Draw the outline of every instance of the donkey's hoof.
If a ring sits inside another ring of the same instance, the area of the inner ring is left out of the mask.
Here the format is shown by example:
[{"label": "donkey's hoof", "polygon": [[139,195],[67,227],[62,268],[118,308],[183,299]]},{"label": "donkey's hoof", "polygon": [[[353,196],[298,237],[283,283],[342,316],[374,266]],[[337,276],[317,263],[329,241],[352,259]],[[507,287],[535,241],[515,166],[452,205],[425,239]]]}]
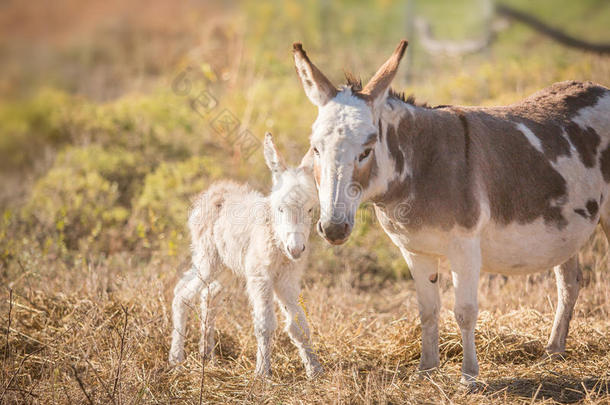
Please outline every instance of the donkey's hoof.
[{"label": "donkey's hoof", "polygon": [[439,368],[440,367],[434,367],[424,368],[421,367],[417,370],[416,375],[421,379],[423,379],[431,377],[438,372]]},{"label": "donkey's hoof", "polygon": [[564,350],[560,350],[547,347],[543,356],[545,358],[552,361],[564,361],[566,358],[566,353]]},{"label": "donkey's hoof", "polygon": [[468,375],[463,373],[460,381],[460,385],[461,391],[466,392],[464,393],[470,394],[480,392],[485,389],[486,385],[485,383],[479,380],[474,376]]}]

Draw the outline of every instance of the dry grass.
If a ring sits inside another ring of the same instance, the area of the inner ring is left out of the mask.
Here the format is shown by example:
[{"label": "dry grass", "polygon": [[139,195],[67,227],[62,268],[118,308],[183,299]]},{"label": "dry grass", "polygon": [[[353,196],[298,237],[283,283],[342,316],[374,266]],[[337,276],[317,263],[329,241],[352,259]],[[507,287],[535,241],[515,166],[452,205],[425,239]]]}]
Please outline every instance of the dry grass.
[{"label": "dry grass", "polygon": [[[315,346],[327,371],[323,377],[308,382],[297,354],[286,335],[278,331],[273,359],[273,380],[266,382],[254,379],[255,343],[247,303],[238,281],[227,287],[232,299],[225,300],[226,308],[219,314],[215,363],[206,365],[202,397],[205,403],[259,402],[272,403],[506,403],[543,401],[601,403],[610,402],[610,347],[609,334],[610,290],[607,245],[600,231],[582,253],[586,286],[581,291],[564,360],[545,360],[542,351],[550,330],[556,300],[552,273],[510,278],[484,276],[481,282],[481,312],[477,329],[477,344],[481,368],[481,386],[474,392],[466,392],[458,384],[461,352],[458,330],[451,313],[452,293],[448,275],[441,277],[443,308],[441,315],[441,369],[426,377],[416,372],[420,351],[418,318],[412,281],[386,281],[378,285],[351,271],[348,262],[344,269],[307,275],[304,298],[314,333]],[[123,256],[79,270],[59,271],[55,277],[42,277],[38,262],[24,263],[25,276],[14,280],[12,300],[6,288],[2,302],[2,337],[8,336],[8,346],[3,342],[1,403],[198,403],[202,368],[197,349],[196,312],[194,308],[187,341],[187,359],[182,369],[169,369],[166,360],[169,345],[171,292],[178,275],[171,263],[158,261],[139,268]]]}]

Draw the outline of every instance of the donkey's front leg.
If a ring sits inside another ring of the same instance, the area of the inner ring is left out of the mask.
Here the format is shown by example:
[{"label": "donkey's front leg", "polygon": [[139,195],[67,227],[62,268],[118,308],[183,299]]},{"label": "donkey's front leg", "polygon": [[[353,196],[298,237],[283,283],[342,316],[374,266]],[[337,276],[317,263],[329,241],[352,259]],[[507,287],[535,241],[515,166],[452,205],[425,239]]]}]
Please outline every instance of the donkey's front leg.
[{"label": "donkey's front leg", "polygon": [[257,341],[257,355],[256,374],[263,377],[269,377],[271,374],[271,364],[270,366],[272,340],[277,324],[273,306],[273,284],[271,280],[265,276],[255,275],[247,275],[247,290],[252,307],[254,330]]},{"label": "donkey's front leg", "polygon": [[438,284],[438,258],[423,255],[415,254],[403,250],[402,253],[409,267],[412,276],[415,282],[422,332],[422,351],[419,369],[422,371],[433,369],[439,366],[439,345],[438,322],[440,307],[440,300]]},{"label": "donkey's front leg", "polygon": [[454,314],[461,331],[463,349],[462,382],[468,384],[473,383],[478,375],[479,371],[475,345],[475,329],[478,313],[478,286],[481,264],[481,257],[480,242],[478,238],[461,238],[453,242],[448,257],[451,267],[453,281],[455,292],[455,301]]},{"label": "donkey's front leg", "polygon": [[577,254],[566,262],[554,269],[556,278],[558,298],[558,303],[551,335],[546,349],[549,354],[553,354],[557,353],[561,354],[565,352],[566,340],[568,333],[570,321],[572,317],[574,306],[578,297],[582,275]]}]

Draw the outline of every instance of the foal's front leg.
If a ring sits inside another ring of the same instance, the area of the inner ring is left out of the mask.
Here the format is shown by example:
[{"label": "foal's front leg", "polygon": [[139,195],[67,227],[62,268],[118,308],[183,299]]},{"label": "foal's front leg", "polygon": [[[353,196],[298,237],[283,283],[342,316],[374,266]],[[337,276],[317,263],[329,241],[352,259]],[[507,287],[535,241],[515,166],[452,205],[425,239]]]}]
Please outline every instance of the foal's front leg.
[{"label": "foal's front leg", "polygon": [[462,382],[467,384],[475,382],[479,372],[475,343],[475,328],[478,315],[478,287],[481,265],[481,257],[480,242],[478,238],[462,238],[453,242],[448,257],[451,266],[455,295],[455,303],[454,314],[461,331],[463,350],[462,377]]},{"label": "foal's front leg", "polygon": [[270,367],[272,339],[277,325],[273,304],[273,282],[265,275],[248,275],[246,282],[247,290],[252,307],[254,330],[257,341],[257,355],[256,374],[263,377],[269,377],[271,374],[271,365]]},{"label": "foal's front leg", "polygon": [[313,378],[323,372],[323,369],[319,362],[317,357],[312,348],[310,337],[310,331],[307,319],[303,309],[298,303],[298,299],[300,292],[300,277],[296,277],[293,273],[283,275],[285,276],[275,283],[275,293],[281,309],[284,314],[286,323],[285,330],[298,350],[305,367],[306,373],[309,378]]}]

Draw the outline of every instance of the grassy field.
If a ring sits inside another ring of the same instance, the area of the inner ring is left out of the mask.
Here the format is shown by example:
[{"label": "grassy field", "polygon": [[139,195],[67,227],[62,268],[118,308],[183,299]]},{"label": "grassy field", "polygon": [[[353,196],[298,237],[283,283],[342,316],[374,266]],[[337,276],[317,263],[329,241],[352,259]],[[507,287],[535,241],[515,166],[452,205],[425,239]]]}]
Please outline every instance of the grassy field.
[{"label": "grassy field", "polygon": [[[304,95],[292,66],[291,42],[301,41],[314,61],[338,84],[344,67],[367,78],[410,31],[408,13],[429,19],[438,38],[462,41],[485,33],[485,1],[477,0],[449,2],[414,0],[410,6],[394,0],[334,2],[316,0],[294,1],[185,2],[176,5],[158,0],[32,3],[9,0],[0,3],[0,289],[0,403],[199,403],[200,396],[205,403],[453,403],[610,402],[610,248],[599,229],[580,254],[585,278],[571,328],[565,359],[551,361],[543,356],[557,300],[552,272],[514,278],[483,276],[480,285],[481,311],[476,331],[482,383],[471,393],[458,386],[462,353],[458,329],[452,314],[453,292],[448,274],[442,273],[441,368],[428,376],[417,374],[420,331],[414,287],[400,254],[370,215],[361,215],[350,242],[340,247],[330,247],[313,235],[310,263],[304,282],[303,300],[313,331],[313,342],[327,373],[310,382],[287,335],[277,331],[271,381],[256,380],[253,375],[256,346],[242,282],[230,284],[217,324],[217,360],[203,369],[197,350],[197,309],[193,307],[187,343],[187,360],[181,369],[168,368],[172,288],[189,263],[186,218],[192,196],[218,178],[235,178],[267,191],[271,181],[257,143],[270,130],[290,162],[297,162],[304,153],[316,111]],[[610,87],[610,57],[567,49],[519,24],[510,24],[484,52],[456,57],[427,54],[415,33],[395,88],[432,104],[490,105],[510,103],[558,80],[591,80]],[[598,43],[610,39],[610,7],[606,1],[506,0],[569,33]],[[217,132],[217,117],[222,113],[239,120],[234,129],[245,139]]]}]

